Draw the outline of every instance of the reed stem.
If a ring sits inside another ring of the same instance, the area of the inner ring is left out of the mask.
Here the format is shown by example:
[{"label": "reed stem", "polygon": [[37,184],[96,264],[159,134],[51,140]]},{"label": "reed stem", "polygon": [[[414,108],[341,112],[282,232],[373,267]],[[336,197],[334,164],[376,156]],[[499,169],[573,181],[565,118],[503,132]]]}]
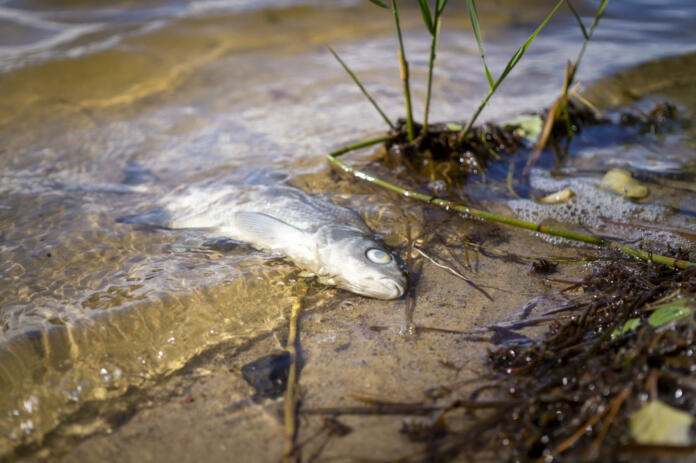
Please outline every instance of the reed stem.
[{"label": "reed stem", "polygon": [[441,21],[440,17],[441,11],[436,7],[434,20],[435,24],[435,30],[432,37],[429,60],[428,71],[427,89],[425,103],[422,133],[427,135],[428,129],[428,120],[431,96],[432,78],[438,38],[441,25]]},{"label": "reed stem", "polygon": [[541,30],[547,23],[564,2],[564,0],[558,0],[555,6],[527,40],[512,56],[496,81],[490,85],[489,90],[474,114],[469,120],[464,128],[460,132],[458,136],[458,142],[462,144],[467,134],[495,91],[520,60],[528,48]]},{"label": "reed stem", "polygon": [[414,137],[412,107],[409,80],[409,72],[408,63],[406,59],[405,54],[397,7],[396,4],[396,0],[392,0],[392,8],[399,44],[399,59],[400,75],[404,89],[404,97],[406,106],[407,126],[407,131],[409,142],[413,141]]},{"label": "reed stem", "polygon": [[684,269],[696,265],[696,263],[672,258],[633,248],[629,246],[590,235],[548,226],[496,214],[481,210],[462,204],[404,188],[355,169],[337,158],[341,155],[354,150],[374,145],[390,139],[388,137],[378,137],[351,145],[332,152],[327,156],[330,163],[337,167],[344,172],[358,178],[408,197],[432,204],[470,216],[484,219],[539,233],[560,237],[605,248],[615,249],[628,255],[645,261],[667,265],[675,268]]}]

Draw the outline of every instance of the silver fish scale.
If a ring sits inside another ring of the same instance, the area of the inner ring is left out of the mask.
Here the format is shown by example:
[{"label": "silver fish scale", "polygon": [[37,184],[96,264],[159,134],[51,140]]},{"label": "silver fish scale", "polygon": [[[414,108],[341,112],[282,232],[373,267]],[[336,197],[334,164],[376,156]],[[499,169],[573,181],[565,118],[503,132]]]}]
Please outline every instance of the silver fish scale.
[{"label": "silver fish scale", "polygon": [[257,192],[258,200],[240,206],[240,210],[251,210],[268,214],[286,223],[304,231],[313,232],[324,225],[341,226],[355,229],[366,234],[372,233],[362,219],[356,212],[334,204],[327,200],[316,197],[312,197],[300,190],[289,187],[270,187]]}]

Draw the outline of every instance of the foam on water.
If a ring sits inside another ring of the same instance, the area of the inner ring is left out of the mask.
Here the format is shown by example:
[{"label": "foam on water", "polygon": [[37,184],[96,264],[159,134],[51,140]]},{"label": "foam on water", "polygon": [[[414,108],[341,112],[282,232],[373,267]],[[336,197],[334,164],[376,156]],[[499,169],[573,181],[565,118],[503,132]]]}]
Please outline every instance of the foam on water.
[{"label": "foam on water", "polygon": [[[592,232],[604,234],[629,240],[641,240],[651,244],[669,245],[692,248],[694,244],[671,232],[635,227],[624,227],[613,225],[608,222],[639,224],[676,227],[684,225],[676,215],[669,208],[654,204],[635,203],[613,192],[600,188],[601,179],[589,177],[578,177],[555,179],[546,171],[539,169],[532,169],[530,176],[530,184],[535,190],[549,194],[569,187],[576,195],[562,204],[540,204],[528,199],[518,199],[510,200],[506,203],[520,219],[536,223],[545,223],[551,221],[571,225],[578,225]],[[541,238],[556,244],[570,244],[568,240],[561,238],[540,234]]]}]

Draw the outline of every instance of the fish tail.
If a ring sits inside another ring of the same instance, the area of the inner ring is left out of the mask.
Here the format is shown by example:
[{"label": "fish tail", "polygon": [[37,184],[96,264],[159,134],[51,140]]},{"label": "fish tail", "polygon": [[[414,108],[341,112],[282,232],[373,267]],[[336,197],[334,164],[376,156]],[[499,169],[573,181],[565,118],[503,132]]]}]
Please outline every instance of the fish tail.
[{"label": "fish tail", "polygon": [[149,226],[159,228],[171,228],[172,218],[169,211],[161,207],[156,207],[138,214],[125,216],[116,219],[116,222],[129,224]]}]

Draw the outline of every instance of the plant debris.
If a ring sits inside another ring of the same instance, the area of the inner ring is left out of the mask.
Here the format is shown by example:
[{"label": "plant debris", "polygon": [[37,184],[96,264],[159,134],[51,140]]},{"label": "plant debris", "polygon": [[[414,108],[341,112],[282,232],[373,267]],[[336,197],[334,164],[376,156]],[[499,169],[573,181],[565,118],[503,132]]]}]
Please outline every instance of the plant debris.
[{"label": "plant debris", "polygon": [[[574,316],[564,323],[552,322],[543,341],[508,344],[489,352],[490,367],[497,373],[496,392],[522,403],[507,410],[507,417],[486,431],[495,434],[494,442],[509,441],[509,452],[503,459],[527,461],[542,458],[547,462],[567,455],[571,460],[596,459],[615,462],[624,449],[633,444],[689,444],[690,440],[680,437],[679,442],[646,440],[627,432],[629,425],[636,428],[636,412],[645,409],[645,398],[653,397],[653,403],[660,401],[660,410],[670,409],[670,413],[659,413],[666,420],[662,427],[677,426],[682,437],[689,433],[683,417],[696,414],[696,388],[691,377],[696,368],[694,360],[696,332],[692,312],[685,306],[696,294],[696,270],[681,271],[634,262],[614,262],[584,280],[584,292]],[[665,309],[680,315],[658,326],[649,320]]]},{"label": "plant debris", "polygon": [[[385,141],[385,155],[378,161],[387,169],[406,169],[410,176],[427,184],[438,184],[437,193],[463,185],[471,175],[484,175],[489,166],[510,156],[520,157],[528,155],[533,149],[533,140],[539,139],[538,126],[548,115],[550,108],[535,114],[524,114],[500,124],[489,123],[471,128],[463,140],[458,139],[463,125],[455,122],[430,124],[425,134],[421,125],[414,122],[415,139],[410,143],[405,119],[399,119]],[[668,131],[676,125],[683,125],[685,120],[680,115],[676,107],[666,102],[655,103],[650,111],[644,112],[634,108],[611,114],[612,117],[599,117],[596,110],[583,103],[578,103],[571,99],[567,105],[567,117],[556,121],[551,128],[546,146],[553,148],[558,158],[567,155],[567,146],[571,139],[588,127],[603,125],[613,125],[624,128],[633,127],[640,133],[659,133]],[[642,199],[649,193],[647,187],[632,177],[630,173],[621,169],[613,169],[608,172],[603,185],[631,199]],[[557,200],[568,200],[572,192],[563,192],[564,196]]]},{"label": "plant debris", "polygon": [[613,168],[606,173],[602,180],[601,184],[602,188],[609,189],[615,192],[623,195],[629,198],[640,199],[646,197],[649,192],[647,187],[638,181],[632,178],[631,173],[625,169]]},{"label": "plant debris", "polygon": [[690,414],[665,404],[658,400],[653,400],[631,416],[629,421],[631,436],[638,444],[667,445],[687,445],[691,443],[690,430],[695,418]]},{"label": "plant debris", "polygon": [[[672,458],[696,453],[691,429],[696,408],[696,383],[692,380],[696,366],[696,323],[689,307],[696,296],[696,268],[681,270],[634,261],[615,261],[596,271],[582,281],[583,293],[568,307],[562,308],[568,316],[551,319],[543,339],[534,340],[517,333],[524,325],[506,329],[506,339],[490,350],[488,356],[489,373],[483,377],[486,385],[466,395],[453,386],[433,387],[442,393],[426,401],[412,404],[373,400],[366,408],[317,410],[313,413],[390,415],[397,414],[409,416],[402,424],[401,433],[412,442],[423,442],[423,453],[408,456],[404,461],[458,461],[465,455],[475,462],[483,455],[491,461],[615,461],[645,452],[652,457]],[[661,311],[680,314],[657,326],[648,320]],[[666,253],[685,259],[685,253],[668,249]]]},{"label": "plant debris", "polygon": [[[422,132],[422,126],[414,122],[415,139],[410,143],[405,120],[399,119],[394,129],[389,132],[389,139],[385,142],[386,154],[382,160],[384,167],[393,168],[404,165],[411,175],[432,181],[441,180],[451,187],[462,185],[470,175],[482,175],[490,164],[520,151],[528,154],[530,148],[528,137],[532,136],[533,127],[529,121],[540,121],[548,111],[537,114],[524,115],[516,119],[500,125],[489,123],[471,128],[464,139],[460,141],[461,125],[453,122],[429,125],[427,133]],[[557,141],[568,139],[572,134],[579,133],[584,126],[606,123],[607,119],[598,119],[593,111],[585,106],[576,104],[571,101],[568,105],[569,125],[564,122],[555,123],[551,131],[552,145],[558,145]]]}]

